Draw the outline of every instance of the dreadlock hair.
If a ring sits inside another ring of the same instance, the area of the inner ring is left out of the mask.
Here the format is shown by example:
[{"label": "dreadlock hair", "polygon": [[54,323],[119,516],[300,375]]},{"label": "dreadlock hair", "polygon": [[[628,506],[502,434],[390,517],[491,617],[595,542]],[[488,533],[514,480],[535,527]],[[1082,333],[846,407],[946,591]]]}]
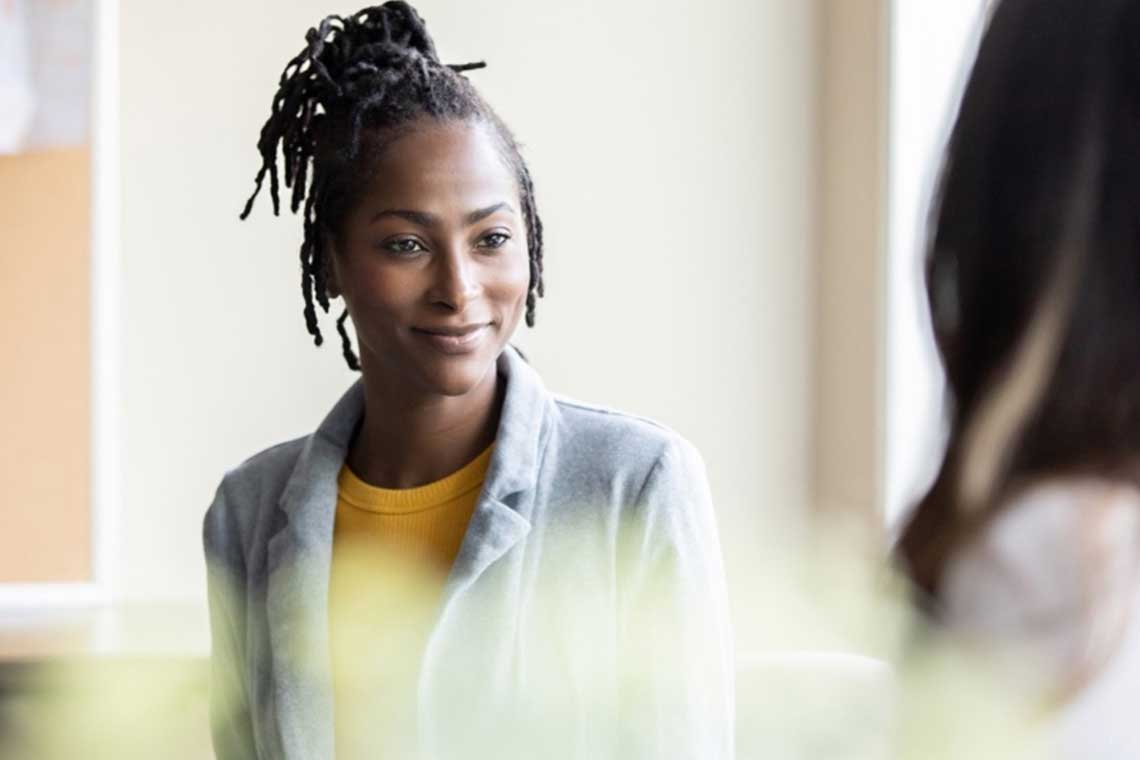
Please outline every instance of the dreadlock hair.
[{"label": "dreadlock hair", "polygon": [[[364,188],[372,164],[386,146],[420,119],[479,122],[491,126],[502,156],[516,175],[527,236],[530,273],[525,315],[527,326],[534,326],[536,300],[543,295],[543,227],[535,205],[533,181],[515,138],[462,72],[486,66],[483,62],[455,65],[442,65],[422,19],[407,2],[393,0],[346,17],[331,15],[306,33],[306,47],[286,65],[257,145],[263,162],[255,178],[255,187],[239,218],[246,220],[267,176],[275,216],[280,214],[280,168],[286,188],[291,188],[290,207],[294,214],[303,208],[304,237],[300,250],[305,323],[317,346],[324,343],[313,300],[327,313],[330,307],[327,286],[329,242],[339,243],[343,219]],[[360,369],[345,326],[347,308],[336,321],[345,359],[352,370]]]}]

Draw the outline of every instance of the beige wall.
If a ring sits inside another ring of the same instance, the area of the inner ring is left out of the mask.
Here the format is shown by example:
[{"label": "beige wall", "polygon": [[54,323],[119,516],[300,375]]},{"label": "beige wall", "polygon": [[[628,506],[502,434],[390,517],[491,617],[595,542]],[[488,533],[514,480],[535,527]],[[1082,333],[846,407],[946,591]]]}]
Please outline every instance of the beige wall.
[{"label": "beige wall", "polygon": [[[760,534],[806,506],[810,489],[814,257],[817,51],[814,3],[742,0],[539,3],[520,0],[425,0],[418,4],[448,61],[485,58],[491,67],[471,75],[526,145],[548,231],[548,298],[540,306],[538,328],[519,336],[552,390],[657,418],[693,439],[708,462],[731,566],[746,567]],[[248,224],[236,220],[258,165],[254,145],[282,66],[323,11],[350,9],[292,0],[231,3],[122,0],[122,211],[125,339],[124,502],[119,510],[114,579],[118,594],[138,598],[203,595],[200,518],[223,471],[264,446],[310,431],[350,379],[335,349],[313,350],[301,320],[296,255],[300,226],[295,218],[273,219],[262,205]]]},{"label": "beige wall", "polygon": [[0,503],[4,520],[0,523],[0,583],[77,582],[91,580],[90,409],[90,174],[87,148],[0,156],[0,325],[0,414],[4,432],[0,439]]},{"label": "beige wall", "polygon": [[813,478],[813,506],[826,518],[846,516],[880,529],[883,482],[883,378],[884,368],[883,321],[885,286],[889,18],[887,0],[819,0],[820,70],[818,139],[819,143],[818,186],[819,232],[814,287]]}]

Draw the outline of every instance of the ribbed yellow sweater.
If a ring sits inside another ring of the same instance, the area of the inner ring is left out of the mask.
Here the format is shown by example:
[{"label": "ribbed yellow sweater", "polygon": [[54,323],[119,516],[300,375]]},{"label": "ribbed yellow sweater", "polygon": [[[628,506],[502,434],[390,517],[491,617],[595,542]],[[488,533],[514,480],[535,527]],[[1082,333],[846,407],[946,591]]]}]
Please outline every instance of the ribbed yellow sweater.
[{"label": "ribbed yellow sweater", "polygon": [[340,472],[333,550],[335,556],[342,547],[353,546],[356,550],[398,553],[408,560],[421,562],[426,570],[446,574],[454,562],[485,476],[493,448],[489,448],[458,471],[436,482],[409,489],[387,489],[369,485],[356,476],[346,464]]}]

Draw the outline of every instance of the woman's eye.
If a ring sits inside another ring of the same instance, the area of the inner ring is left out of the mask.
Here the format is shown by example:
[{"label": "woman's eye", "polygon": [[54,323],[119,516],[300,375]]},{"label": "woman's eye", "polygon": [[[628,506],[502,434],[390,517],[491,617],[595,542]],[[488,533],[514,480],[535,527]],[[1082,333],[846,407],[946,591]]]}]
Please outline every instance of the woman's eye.
[{"label": "woman's eye", "polygon": [[388,241],[383,244],[384,249],[393,253],[404,255],[415,253],[426,250],[422,244],[417,240],[413,238],[402,238]]},{"label": "woman's eye", "polygon": [[497,233],[491,233],[483,237],[479,243],[480,247],[495,249],[499,248],[507,242],[510,238],[507,234],[495,232]]}]

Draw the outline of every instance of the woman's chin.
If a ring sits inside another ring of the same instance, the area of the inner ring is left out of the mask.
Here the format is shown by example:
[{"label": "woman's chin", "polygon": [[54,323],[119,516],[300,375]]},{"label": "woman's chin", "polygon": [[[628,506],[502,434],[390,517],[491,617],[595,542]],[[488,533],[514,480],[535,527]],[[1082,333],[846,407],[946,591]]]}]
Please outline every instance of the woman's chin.
[{"label": "woman's chin", "polygon": [[494,367],[494,358],[473,357],[448,357],[442,361],[436,360],[432,361],[429,366],[424,366],[421,373],[424,383],[430,390],[440,395],[453,397],[466,395],[480,386]]},{"label": "woman's chin", "polygon": [[384,350],[372,351],[365,347],[362,351],[362,362],[365,375],[377,375],[398,383],[408,383],[429,394],[452,397],[463,396],[477,389],[494,370],[502,346],[482,345],[479,350],[463,353],[445,353],[423,345],[397,343]]}]

